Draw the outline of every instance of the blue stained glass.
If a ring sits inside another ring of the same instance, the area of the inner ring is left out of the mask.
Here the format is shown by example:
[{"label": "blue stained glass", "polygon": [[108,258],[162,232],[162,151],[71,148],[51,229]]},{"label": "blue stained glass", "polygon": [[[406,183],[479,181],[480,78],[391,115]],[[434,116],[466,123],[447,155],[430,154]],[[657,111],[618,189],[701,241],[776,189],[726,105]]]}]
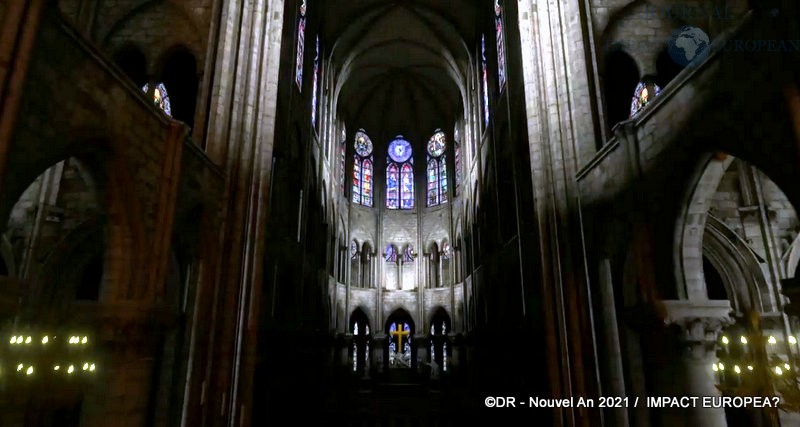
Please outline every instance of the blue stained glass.
[{"label": "blue stained glass", "polygon": [[444,132],[439,130],[430,138],[427,146],[428,154],[433,157],[437,157],[443,154],[445,150],[446,144],[446,138]]},{"label": "blue stained glass", "polygon": [[371,207],[373,203],[373,173],[372,152],[373,148],[372,143],[368,136],[361,130],[356,133],[355,137],[354,146],[355,150],[353,170],[353,192],[352,201],[361,205]]},{"label": "blue stained glass", "polygon": [[410,143],[401,136],[399,136],[389,144],[389,155],[394,162],[403,163],[410,159],[412,152]]},{"label": "blue stained glass", "polygon": [[401,209],[413,209],[414,205],[414,192],[413,173],[413,169],[409,163],[407,163],[402,166],[401,175]]},{"label": "blue stained glass", "polygon": [[304,41],[306,21],[306,1],[303,0],[300,9],[300,15],[297,30],[297,43],[296,56],[295,81],[299,90],[302,91],[303,71]]},{"label": "blue stained glass", "polygon": [[368,158],[363,161],[362,172],[362,182],[361,191],[362,205],[370,207],[372,206],[372,174],[373,170],[372,163]]},{"label": "blue stained glass", "polygon": [[391,262],[396,262],[397,260],[397,253],[393,245],[389,244],[391,245],[387,245],[385,257],[386,261]]},{"label": "blue stained glass", "polygon": [[[170,99],[166,88],[163,83],[158,83],[155,87],[153,91],[153,104],[157,107],[161,109],[166,115],[171,117],[171,108]],[[142,89],[145,93],[149,92],[150,88],[150,84],[145,84]]]},{"label": "blue stained glass", "polygon": [[498,72],[498,79],[499,87],[502,89],[506,81],[506,67],[505,48],[503,32],[503,26],[502,7],[499,3],[499,0],[495,0],[495,14],[496,34],[497,50]]},{"label": "blue stained glass", "polygon": [[355,138],[354,147],[357,154],[363,157],[369,156],[371,154],[373,149],[373,145],[370,139],[362,129],[356,133]]},{"label": "blue stained glass", "polygon": [[387,168],[387,208],[392,209],[398,209],[399,207],[398,182],[399,178],[399,173],[398,168],[396,164],[392,163]]},{"label": "blue stained glass", "polygon": [[427,202],[429,207],[434,206],[439,204],[439,190],[438,167],[437,161],[431,158],[428,163],[427,170],[428,175],[427,186]]},{"label": "blue stained glass", "polygon": [[660,94],[661,89],[658,85],[651,83],[640,82],[635,89],[631,104],[630,113],[630,118],[634,117],[650,102]]},{"label": "blue stained glass", "polygon": [[361,203],[361,159],[356,155],[354,156],[353,173],[352,198],[352,203]]},{"label": "blue stained glass", "polygon": [[440,182],[440,187],[439,185],[440,193],[440,203],[445,203],[448,201],[447,190],[448,189],[447,184],[446,155],[442,155],[441,159],[439,160]]},{"label": "blue stained glass", "polygon": [[319,68],[319,38],[317,35],[316,40],[316,48],[314,62],[314,67],[312,79],[312,94],[311,119],[312,127],[316,128],[317,99],[318,86]]},{"label": "blue stained glass", "polygon": [[455,195],[457,196],[459,195],[462,177],[461,154],[461,150],[460,145],[456,142],[454,146],[455,176]]},{"label": "blue stained glass", "polygon": [[481,42],[481,46],[482,52],[481,51],[482,65],[483,96],[484,118],[484,126],[487,127],[489,122],[489,107],[488,84],[488,68],[486,58],[485,38],[482,34]]},{"label": "blue stained glass", "polygon": [[403,261],[406,262],[413,262],[414,260],[413,247],[412,245],[407,245],[403,254]]}]

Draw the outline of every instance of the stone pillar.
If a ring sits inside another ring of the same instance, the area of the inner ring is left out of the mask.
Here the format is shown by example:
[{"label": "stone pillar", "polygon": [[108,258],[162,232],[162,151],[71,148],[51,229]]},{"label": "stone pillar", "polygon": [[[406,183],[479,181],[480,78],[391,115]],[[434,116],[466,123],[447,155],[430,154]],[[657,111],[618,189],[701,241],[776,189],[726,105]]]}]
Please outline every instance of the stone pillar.
[{"label": "stone pillar", "polygon": [[[607,376],[603,394],[610,396],[626,396],[625,383],[619,335],[619,331],[616,314],[616,308],[610,259],[603,259],[599,265],[600,309],[602,319],[598,322],[601,326],[602,336],[605,342],[606,351],[605,364],[604,368]],[[624,427],[629,426],[628,411],[623,408],[611,408],[607,410],[612,418],[609,425]]]},{"label": "stone pillar", "polygon": [[[680,344],[682,348],[681,357],[678,363],[684,376],[678,380],[683,389],[676,390],[675,396],[719,396],[720,392],[716,387],[716,379],[711,366],[717,361],[716,355],[717,339],[723,327],[734,324],[734,320],[730,315],[732,309],[728,300],[710,300],[702,301],[672,300],[664,302],[668,317],[666,321],[681,328]],[[703,408],[698,404],[690,408],[668,413],[671,419],[666,421],[664,425],[683,425],[689,427],[727,427],[724,408]]]}]

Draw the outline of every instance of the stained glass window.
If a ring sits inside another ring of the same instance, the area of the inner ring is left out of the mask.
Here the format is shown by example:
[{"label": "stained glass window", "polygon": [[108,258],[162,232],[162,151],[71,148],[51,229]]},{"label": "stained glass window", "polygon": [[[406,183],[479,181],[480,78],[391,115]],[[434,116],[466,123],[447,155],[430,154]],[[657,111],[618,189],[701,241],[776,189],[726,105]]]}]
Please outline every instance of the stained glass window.
[{"label": "stained glass window", "polygon": [[350,254],[351,258],[356,258],[358,253],[358,245],[356,241],[352,241],[350,247]]},{"label": "stained glass window", "polygon": [[389,336],[389,366],[392,368],[411,368],[411,344],[412,338],[411,329],[408,323],[402,323],[394,322],[390,325]]},{"label": "stained glass window", "polygon": [[402,166],[401,173],[401,209],[414,209],[414,192],[413,173],[413,169],[410,163],[406,163]]},{"label": "stained glass window", "polygon": [[352,357],[353,367],[353,372],[368,370],[369,366],[369,333],[370,335],[369,325],[363,320],[356,320],[353,324],[352,334],[353,333]]},{"label": "stained glass window", "polygon": [[316,128],[317,100],[319,69],[319,51],[320,47],[319,42],[319,36],[316,37],[315,55],[313,67],[312,86],[311,114],[311,119],[312,127]]},{"label": "stained glass window", "polygon": [[354,156],[353,173],[352,202],[371,207],[373,204],[373,156],[372,152],[373,148],[372,142],[363,130],[359,130],[355,136],[354,146],[355,152]]},{"label": "stained glass window", "polygon": [[631,104],[630,113],[631,118],[636,116],[640,111],[643,108],[656,97],[660,94],[661,88],[654,83],[641,82],[636,86]]},{"label": "stained glass window", "polygon": [[414,186],[412,149],[410,143],[401,136],[397,136],[389,145],[388,151],[387,168],[387,195],[386,206],[390,209],[414,209]]},{"label": "stained glass window", "polygon": [[495,18],[497,50],[498,72],[498,77],[499,87],[502,89],[506,81],[506,68],[505,47],[502,11],[502,7],[499,3],[499,0],[495,0]]},{"label": "stained glass window", "polygon": [[427,148],[427,156],[428,160],[427,167],[427,206],[435,206],[447,202],[448,198],[447,193],[447,183],[446,160],[445,152],[446,148],[446,136],[441,130],[437,130],[429,140]]},{"label": "stained glass window", "polygon": [[[155,85],[152,93],[153,99],[153,104],[157,107],[161,109],[167,115],[171,117],[171,108],[169,96],[166,88],[163,83],[159,83]],[[142,89],[146,93],[150,93],[150,84],[145,84]]]},{"label": "stained glass window", "polygon": [[459,141],[454,141],[454,150],[455,172],[455,186],[454,191],[456,196],[458,196],[460,192],[461,183],[462,177],[461,154],[461,149]]},{"label": "stained glass window", "polygon": [[393,245],[389,244],[386,248],[385,259],[388,262],[397,262],[397,251]]},{"label": "stained glass window", "polygon": [[345,175],[346,151],[346,130],[344,126],[342,126],[342,132],[340,141],[339,146],[339,158],[338,163],[339,182],[340,190],[344,193],[344,187],[346,178]]},{"label": "stained glass window", "polygon": [[297,28],[297,40],[296,57],[295,80],[299,90],[302,92],[303,72],[304,41],[306,21],[306,0],[302,0],[299,12],[299,18]]},{"label": "stained glass window", "polygon": [[445,320],[432,322],[430,330],[430,352],[431,364],[437,368],[441,368],[442,371],[447,371],[448,346],[447,337],[447,325]]},{"label": "stained glass window", "polygon": [[391,163],[387,168],[387,208],[392,209],[399,209],[399,192],[398,188],[399,178],[399,170],[396,163]]},{"label": "stained glass window", "polygon": [[489,119],[489,106],[488,83],[488,67],[486,57],[485,37],[482,34],[481,43],[481,50],[482,72],[482,81],[483,85],[482,90],[483,99],[484,121],[484,127],[488,127]]},{"label": "stained glass window", "polygon": [[403,261],[406,262],[413,262],[414,260],[414,253],[413,246],[411,245],[407,245],[403,253]]}]

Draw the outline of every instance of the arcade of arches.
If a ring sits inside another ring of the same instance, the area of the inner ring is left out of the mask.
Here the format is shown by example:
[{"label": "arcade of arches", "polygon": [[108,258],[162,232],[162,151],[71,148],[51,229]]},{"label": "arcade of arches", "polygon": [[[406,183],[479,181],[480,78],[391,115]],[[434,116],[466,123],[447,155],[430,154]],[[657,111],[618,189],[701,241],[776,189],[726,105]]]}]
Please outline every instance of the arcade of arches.
[{"label": "arcade of arches", "polygon": [[[321,422],[333,426],[453,426],[485,421],[499,425],[736,427],[800,425],[800,278],[800,185],[800,16],[797,2],[785,0],[698,0],[679,5],[662,0],[352,0],[17,0],[0,3],[0,251],[0,422],[7,427],[261,426]],[[486,408],[485,397],[573,398],[740,395],[781,397],[781,408],[657,408],[643,404],[622,408]]]}]

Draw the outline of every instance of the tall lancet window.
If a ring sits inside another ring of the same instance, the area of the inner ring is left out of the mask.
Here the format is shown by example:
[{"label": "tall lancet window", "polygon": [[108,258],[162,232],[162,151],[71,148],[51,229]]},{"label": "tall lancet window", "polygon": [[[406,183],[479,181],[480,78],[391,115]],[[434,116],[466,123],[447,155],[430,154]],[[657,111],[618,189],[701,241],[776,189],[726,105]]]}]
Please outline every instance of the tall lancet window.
[{"label": "tall lancet window", "polygon": [[488,127],[489,119],[489,105],[488,82],[488,66],[486,56],[485,38],[482,34],[481,41],[481,55],[482,77],[483,112],[484,127]]},{"label": "tall lancet window", "polygon": [[392,322],[389,329],[389,364],[390,368],[411,368],[411,357],[412,331],[408,323]]},{"label": "tall lancet window", "polygon": [[506,62],[505,51],[504,28],[503,24],[502,7],[499,3],[499,0],[495,0],[495,20],[496,36],[497,50],[498,72],[498,78],[499,88],[502,89],[506,82]]},{"label": "tall lancet window", "polygon": [[352,202],[370,207],[373,205],[373,144],[369,138],[363,130],[360,130],[356,133],[354,145],[355,152],[354,156],[353,173]]},{"label": "tall lancet window", "polygon": [[303,73],[304,42],[306,22],[306,0],[302,0],[299,11],[299,15],[297,27],[297,42],[296,53],[295,76],[295,82],[302,93]]},{"label": "tall lancet window", "polygon": [[389,145],[388,152],[386,180],[387,179],[387,192],[386,206],[390,209],[414,209],[414,188],[413,161],[411,144],[401,136],[397,136]]},{"label": "tall lancet window", "polygon": [[360,308],[355,310],[351,316],[351,331],[353,335],[352,340],[352,353],[351,355],[353,372],[359,372],[364,373],[369,370],[369,352],[370,331],[368,319],[365,313]]},{"label": "tall lancet window", "polygon": [[430,361],[432,370],[431,374],[434,378],[437,374],[437,371],[444,372],[448,371],[448,357],[450,352],[448,335],[450,327],[450,318],[444,310],[439,309],[431,321],[430,334],[429,338],[430,342]]},{"label": "tall lancet window", "polygon": [[346,176],[345,172],[346,166],[346,128],[343,123],[340,137],[340,141],[338,149],[339,150],[338,157],[338,162],[339,184],[340,190],[344,195],[344,187],[346,180]]},{"label": "tall lancet window", "polygon": [[319,64],[319,58],[320,48],[319,35],[316,37],[315,54],[313,67],[312,86],[311,114],[311,119],[312,127],[316,129],[317,104],[318,92]]},{"label": "tall lancet window", "polygon": [[448,202],[447,187],[446,154],[445,156],[446,144],[446,136],[441,130],[437,130],[429,140],[427,147],[427,206],[432,207]]},{"label": "tall lancet window", "polygon": [[455,174],[455,183],[454,192],[456,197],[460,195],[460,190],[462,177],[461,152],[461,148],[458,128],[456,128],[454,135],[454,152]]}]

